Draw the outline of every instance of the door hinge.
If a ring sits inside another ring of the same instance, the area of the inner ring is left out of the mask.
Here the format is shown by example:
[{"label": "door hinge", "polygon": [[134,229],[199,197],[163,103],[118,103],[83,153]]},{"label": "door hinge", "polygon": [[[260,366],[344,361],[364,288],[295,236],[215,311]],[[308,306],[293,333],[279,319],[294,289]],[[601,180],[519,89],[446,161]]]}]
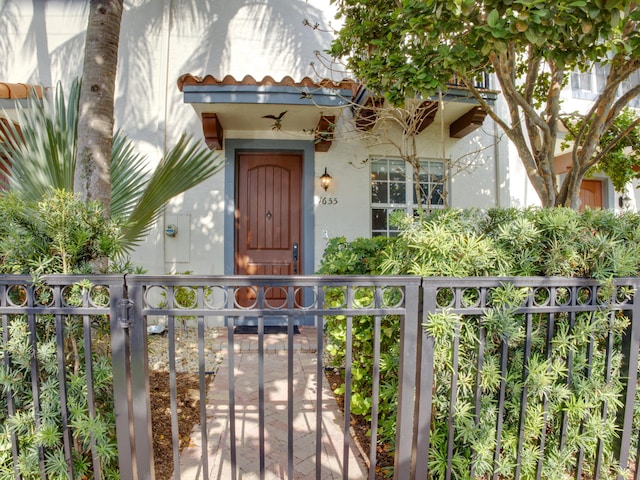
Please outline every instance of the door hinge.
[{"label": "door hinge", "polygon": [[119,299],[118,302],[118,310],[119,312],[118,321],[122,329],[126,329],[130,328],[133,324],[133,320],[130,315],[130,309],[134,306],[134,302],[129,299]]}]

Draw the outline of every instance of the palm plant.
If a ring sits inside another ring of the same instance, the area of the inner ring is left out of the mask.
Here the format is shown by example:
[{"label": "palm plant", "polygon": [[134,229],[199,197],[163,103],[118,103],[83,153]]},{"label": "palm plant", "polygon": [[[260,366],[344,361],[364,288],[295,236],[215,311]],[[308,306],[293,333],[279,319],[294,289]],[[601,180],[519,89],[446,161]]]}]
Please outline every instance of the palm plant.
[{"label": "palm plant", "polygon": [[[73,191],[77,139],[80,81],[76,80],[72,84],[67,101],[59,83],[51,101],[39,100],[35,95],[30,98],[26,107],[18,107],[15,115],[16,123],[8,122],[6,129],[0,129],[0,162],[7,173],[7,178],[0,181],[2,186],[19,194],[29,201],[38,201],[55,189]],[[114,135],[111,164],[111,193],[110,216],[124,218],[123,248],[128,251],[141,242],[159,216],[168,201],[212,176],[222,168],[223,162],[219,156],[185,135],[180,138],[176,145],[165,153],[153,172],[149,172],[148,160],[136,150],[132,142],[119,131]]]}]

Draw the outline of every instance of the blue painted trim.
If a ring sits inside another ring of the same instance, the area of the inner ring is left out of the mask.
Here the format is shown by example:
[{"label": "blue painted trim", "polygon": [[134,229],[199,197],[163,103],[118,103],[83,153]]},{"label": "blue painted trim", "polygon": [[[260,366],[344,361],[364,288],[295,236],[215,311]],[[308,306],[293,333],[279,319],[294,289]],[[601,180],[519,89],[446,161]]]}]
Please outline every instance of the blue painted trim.
[{"label": "blue painted trim", "polygon": [[233,275],[235,262],[234,256],[235,240],[235,191],[236,187],[235,176],[235,159],[237,151],[266,151],[295,152],[302,153],[303,157],[302,188],[302,207],[301,274],[313,274],[315,267],[314,262],[315,246],[314,189],[315,181],[314,174],[315,152],[313,141],[291,140],[227,139],[224,146],[224,152],[226,161],[225,166],[224,196],[225,200],[224,227],[224,275]]},{"label": "blue painted trim", "polygon": [[[447,90],[443,90],[443,100],[448,101],[455,101],[465,103],[476,104],[477,106],[478,103],[468,90],[463,88],[451,88]],[[364,105],[365,103],[372,95],[367,89],[361,89],[354,99],[354,103],[358,105]],[[483,92],[483,96],[489,105],[494,105],[497,98],[497,94],[493,92]],[[439,95],[435,95],[426,98],[429,100],[434,101],[439,101]]]},{"label": "blue painted trim", "polygon": [[274,86],[246,85],[184,85],[183,90],[183,99],[185,103],[224,104],[234,103],[249,104],[271,104],[339,107],[347,105],[351,101],[352,91],[348,89],[339,89],[298,87],[278,85]]},{"label": "blue painted trim", "polygon": [[[453,89],[449,90],[443,91],[443,100],[448,101],[455,101],[465,103],[479,104],[476,100],[471,94],[470,92],[464,89]],[[494,105],[497,98],[497,94],[492,92],[484,92],[482,95],[489,105]],[[436,101],[438,100],[438,96],[434,96],[429,98]]]}]

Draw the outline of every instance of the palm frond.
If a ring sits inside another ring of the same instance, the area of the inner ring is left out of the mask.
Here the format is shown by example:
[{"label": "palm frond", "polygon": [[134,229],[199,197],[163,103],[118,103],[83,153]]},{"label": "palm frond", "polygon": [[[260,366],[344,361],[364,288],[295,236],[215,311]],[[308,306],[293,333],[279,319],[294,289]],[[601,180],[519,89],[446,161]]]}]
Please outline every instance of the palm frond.
[{"label": "palm frond", "polygon": [[[41,100],[34,96],[29,100],[27,107],[21,107],[16,110],[16,125],[10,121],[0,129],[0,162],[7,172],[8,181],[3,182],[8,189],[20,195],[26,201],[38,201],[55,189],[73,192],[73,187],[77,141],[77,127],[81,81],[75,80],[71,87],[67,102],[62,87],[58,83],[53,100]],[[120,132],[116,132],[113,140],[111,170],[111,216],[124,219],[126,226],[123,232],[125,249],[129,250],[141,241],[170,199],[197,185],[217,172],[223,164],[218,155],[184,135],[172,149],[166,153],[156,169],[151,174],[146,158],[135,150],[133,143]]]},{"label": "palm frond", "polygon": [[0,131],[0,152],[7,160],[2,160],[3,165],[9,174],[8,188],[21,193],[28,200],[37,200],[54,189],[73,190],[73,174],[75,166],[75,153],[79,89],[79,80],[72,84],[69,100],[69,108],[66,107],[64,92],[59,83],[56,88],[55,95],[52,101],[45,99],[41,100],[34,95],[30,97],[26,108],[17,108],[15,116],[17,126],[8,121],[6,128]]},{"label": "palm frond", "polygon": [[113,217],[127,218],[132,212],[143,193],[149,180],[150,174],[146,158],[136,151],[132,141],[118,131],[114,136],[113,140],[111,170],[111,185],[112,185],[110,210]]},{"label": "palm frond", "polygon": [[192,188],[216,173],[223,167],[224,163],[220,156],[194,141],[189,137],[183,134],[176,145],[166,153],[149,180],[143,194],[128,219],[129,227],[124,231],[125,243],[133,246],[141,241],[161,213],[163,208],[170,199]]}]

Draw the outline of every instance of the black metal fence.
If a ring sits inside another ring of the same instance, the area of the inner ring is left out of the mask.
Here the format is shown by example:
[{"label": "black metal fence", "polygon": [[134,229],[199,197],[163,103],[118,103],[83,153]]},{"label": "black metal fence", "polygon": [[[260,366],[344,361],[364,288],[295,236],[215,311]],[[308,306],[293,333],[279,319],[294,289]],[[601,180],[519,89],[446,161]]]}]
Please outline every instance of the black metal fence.
[{"label": "black metal fence", "polygon": [[[51,383],[42,384],[43,357],[38,344],[43,328],[54,329],[59,404],[60,450],[68,478],[76,478],[73,453],[80,426],[69,418],[68,391],[73,370],[68,363],[74,352],[85,352],[88,421],[108,413],[95,410],[93,365],[100,321],[108,324],[113,382],[114,406],[119,474],[122,479],[154,479],[148,364],[148,317],[165,316],[167,321],[175,478],[180,478],[177,418],[175,337],[179,323],[187,314],[197,331],[202,443],[200,478],[209,478],[204,346],[205,331],[216,321],[225,325],[228,340],[226,354],[232,367],[235,349],[234,326],[249,317],[259,326],[258,368],[264,369],[264,326],[271,318],[286,322],[289,346],[293,345],[294,326],[302,317],[313,318],[322,333],[327,315],[345,320],[345,399],[351,398],[354,320],[365,315],[373,318],[372,420],[369,479],[375,477],[381,331],[381,321],[390,314],[399,318],[399,358],[394,479],[456,478],[461,467],[470,478],[547,478],[543,465],[546,455],[567,455],[576,478],[640,477],[636,464],[638,425],[634,421],[640,338],[640,307],[635,295],[640,279],[621,279],[606,287],[591,280],[555,278],[483,278],[349,277],[221,277],[193,276],[52,276],[34,284],[30,277],[0,276],[0,314],[2,319],[3,399],[0,409],[4,425],[0,458],[13,470],[14,478],[23,478],[26,452],[38,460],[35,467],[41,478],[51,478],[52,447],[45,442],[34,442],[36,451],[25,452],[15,420],[21,407],[18,379],[10,377],[13,367],[26,361],[9,348],[20,318],[29,340],[27,367],[35,433],[45,428],[48,413],[41,409]],[[570,407],[549,403],[551,388],[567,393],[580,382],[597,381],[600,389],[615,392],[596,405],[583,405],[583,411],[596,409],[604,431],[616,437],[611,449],[602,436],[596,448],[575,439],[594,426],[571,414]],[[466,429],[490,431],[492,452],[462,451]],[[104,448],[94,433],[86,438],[93,475],[101,479]],[[324,337],[317,335],[317,383],[323,383]],[[316,478],[320,478],[322,423],[318,421],[316,431]],[[440,338],[434,331],[436,318],[452,319],[450,332]],[[521,301],[504,305],[499,299],[505,286],[515,289]],[[66,341],[65,331],[81,329],[82,346]],[[287,475],[292,478],[295,446],[289,436]],[[293,384],[292,348],[287,349],[287,382]],[[507,445],[505,433],[508,424],[517,431],[517,443]],[[534,404],[540,421],[532,426],[527,413],[528,404]],[[554,372],[563,385],[538,385]],[[495,386],[487,386],[489,365],[497,367]],[[237,470],[232,432],[232,470],[228,478],[236,478]],[[229,404],[233,416],[233,375],[229,375]],[[346,401],[344,431],[349,431],[350,402]],[[260,415],[264,415],[264,387],[260,381]],[[264,476],[264,448],[260,448],[260,476]],[[612,457],[620,468],[612,473],[607,457]],[[323,405],[319,387],[315,410],[322,411]],[[353,440],[347,434],[343,439],[345,454]],[[591,333],[577,339],[579,324]],[[536,448],[525,447],[525,438],[534,438]],[[365,289],[371,293],[365,303],[358,293]],[[515,330],[500,333],[501,321]],[[287,405],[294,403],[293,392],[289,387]],[[445,445],[434,460],[433,447]],[[343,478],[349,478],[346,454]],[[493,427],[486,430],[487,410]],[[513,372],[513,362],[519,362],[520,373]],[[461,371],[463,361],[472,368]],[[469,374],[475,377],[469,389]],[[579,446],[565,451],[569,444]]]}]

